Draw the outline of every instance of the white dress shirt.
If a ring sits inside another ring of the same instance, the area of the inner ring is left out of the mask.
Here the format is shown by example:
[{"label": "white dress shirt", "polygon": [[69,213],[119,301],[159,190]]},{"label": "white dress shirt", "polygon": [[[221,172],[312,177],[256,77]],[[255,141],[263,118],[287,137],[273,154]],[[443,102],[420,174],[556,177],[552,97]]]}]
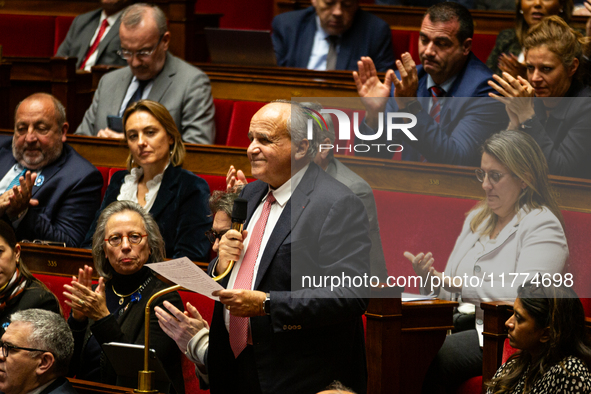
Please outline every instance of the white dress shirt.
[{"label": "white dress shirt", "polygon": [[[326,71],[327,57],[330,45],[328,40],[329,34],[323,30],[320,24],[320,21],[318,16],[315,17],[316,23],[316,32],[314,36],[313,46],[308,64],[307,69]],[[340,43],[336,48],[338,54],[340,47]]]},{"label": "white dress shirt", "polygon": [[[107,19],[108,25],[105,30],[102,36],[100,41],[102,42],[107,35],[110,30],[117,20],[119,16],[123,11],[123,9],[115,14],[111,15],[108,18],[103,10],[100,17],[99,24],[94,34],[89,43],[88,48],[90,49],[96,38],[100,29],[103,20]],[[84,69],[86,71],[90,71],[92,66],[94,66],[96,63],[98,52],[98,46],[93,54],[87,59]]]},{"label": "white dress shirt", "polygon": [[[269,189],[266,196],[262,199],[249,221],[247,228],[248,235],[244,242],[244,246],[240,258],[234,265],[228,282],[227,289],[233,289],[234,284],[250,240],[250,236],[257,222],[261,215],[264,203],[266,200],[269,192],[272,191],[276,201],[271,207],[259,252],[255,264],[251,287],[253,291],[256,280],[258,270],[262,256],[273,230],[279,219],[287,203],[291,197],[292,192],[300,182],[309,166],[308,164],[294,175],[280,187],[274,190]],[[224,319],[226,327],[229,332],[230,315],[228,310],[224,307]]]}]

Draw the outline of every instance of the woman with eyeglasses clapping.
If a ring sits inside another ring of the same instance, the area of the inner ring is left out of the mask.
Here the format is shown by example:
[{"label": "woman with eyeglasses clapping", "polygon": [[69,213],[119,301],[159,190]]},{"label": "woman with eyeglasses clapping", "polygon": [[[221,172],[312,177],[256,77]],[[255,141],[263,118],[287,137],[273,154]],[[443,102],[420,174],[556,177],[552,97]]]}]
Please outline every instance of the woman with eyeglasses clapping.
[{"label": "woman with eyeglasses clapping", "polygon": [[[92,285],[93,268],[87,266],[79,271],[78,277],[73,279],[70,285],[64,285],[66,302],[73,310],[68,322],[74,336],[75,346],[74,354],[70,367],[70,375],[85,380],[128,387],[137,387],[137,378],[128,379],[119,376],[103,352],[101,346],[110,342],[119,342],[143,345],[145,330],[145,307],[151,296],[169,286],[156,277],[145,264],[163,261],[166,256],[163,238],[154,219],[138,204],[128,201],[116,201],[105,208],[98,219],[92,245],[94,265],[100,277],[97,285]],[[160,392],[184,394],[184,384],[181,366],[181,354],[174,341],[163,332],[153,309],[155,305],[162,306],[163,301],[168,301],[182,311],[184,306],[177,291],[161,296],[152,304],[150,314],[150,348],[154,349],[165,370],[170,382],[156,387]]]}]

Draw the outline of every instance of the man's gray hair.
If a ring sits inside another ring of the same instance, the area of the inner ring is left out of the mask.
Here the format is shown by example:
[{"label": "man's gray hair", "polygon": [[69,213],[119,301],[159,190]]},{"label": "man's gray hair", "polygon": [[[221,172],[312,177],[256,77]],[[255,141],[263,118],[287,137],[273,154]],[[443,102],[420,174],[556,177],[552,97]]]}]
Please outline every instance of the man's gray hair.
[{"label": "man's gray hair", "polygon": [[[282,100],[276,100],[272,102],[289,104],[291,107],[290,116],[286,122],[286,129],[293,145],[297,146],[303,139],[308,139],[309,145],[307,153],[307,157],[311,160],[314,160],[318,150],[320,128],[318,124],[314,119],[315,115],[310,110],[305,108],[298,102]],[[307,138],[308,118],[311,120],[313,137],[311,141]]]},{"label": "man's gray hair", "polygon": [[[335,132],[332,117],[330,114],[320,114],[326,123],[326,128],[323,124],[320,130],[318,136],[318,144],[322,143],[327,137],[330,141],[330,145],[334,145],[335,139]],[[322,105],[316,102],[303,102],[299,103],[304,107],[309,108],[319,113],[323,109]],[[334,157],[334,149],[329,149],[329,157]]]},{"label": "man's gray hair", "polygon": [[143,221],[147,235],[147,241],[151,251],[148,261],[143,263],[161,262],[166,258],[165,244],[160,231],[158,225],[149,213],[144,210],[141,206],[134,202],[128,201],[115,201],[106,207],[102,212],[99,217],[94,235],[93,234],[92,252],[95,268],[99,275],[108,280],[112,277],[111,270],[111,265],[106,256],[103,248],[107,234],[105,233],[107,222],[113,215],[127,211],[135,212],[139,214]]},{"label": "man's gray hair", "polygon": [[127,28],[133,29],[139,25],[143,20],[147,12],[151,10],[151,14],[157,26],[160,37],[164,35],[168,30],[166,17],[163,11],[157,6],[153,4],[143,3],[137,3],[126,8],[123,13],[121,19],[121,23]]},{"label": "man's gray hair", "polygon": [[226,214],[230,217],[232,216],[232,212],[235,199],[239,196],[239,190],[236,192],[228,192],[220,190],[214,191],[209,199],[209,206],[212,213],[214,215],[218,212],[222,212]]},{"label": "man's gray hair", "polygon": [[61,132],[63,126],[67,120],[65,107],[63,105],[56,97],[50,94],[46,93],[36,93],[29,96],[17,104],[14,117],[16,121],[16,115],[21,105],[25,101],[35,99],[40,99],[44,97],[49,98],[52,102],[54,106],[54,110],[55,120]]},{"label": "man's gray hair", "polygon": [[31,325],[31,334],[28,338],[28,347],[47,351],[52,353],[55,359],[54,369],[57,376],[64,376],[67,374],[70,361],[74,352],[74,339],[71,331],[63,316],[50,311],[39,309],[28,309],[13,313],[10,317],[11,325],[18,322]]}]

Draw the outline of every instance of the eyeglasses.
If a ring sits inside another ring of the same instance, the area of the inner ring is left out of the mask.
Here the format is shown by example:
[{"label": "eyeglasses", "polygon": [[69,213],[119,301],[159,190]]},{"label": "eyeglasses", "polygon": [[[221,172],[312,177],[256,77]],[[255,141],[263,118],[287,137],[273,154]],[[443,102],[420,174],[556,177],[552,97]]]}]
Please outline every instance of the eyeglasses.
[{"label": "eyeglasses", "polygon": [[497,172],[490,172],[488,173],[481,169],[476,169],[475,171],[477,180],[482,183],[484,182],[486,176],[488,176],[488,178],[491,184],[497,184],[500,180],[505,174]]},{"label": "eyeglasses", "polygon": [[212,245],[215,244],[216,240],[218,240],[226,234],[229,229],[221,231],[219,233],[212,229],[207,231],[206,230],[205,234],[208,239]]},{"label": "eyeglasses", "polygon": [[21,347],[9,344],[5,342],[2,342],[0,346],[2,350],[2,354],[4,358],[7,358],[11,350],[18,350],[35,351],[44,353],[47,352],[51,353],[50,351],[30,348]]},{"label": "eyeglasses", "polygon": [[139,60],[145,60],[153,54],[162,40],[164,34],[160,36],[160,37],[157,43],[153,48],[149,50],[131,51],[125,49],[121,49],[117,51],[118,55],[125,60],[129,61],[135,56]]},{"label": "eyeglasses", "polygon": [[138,233],[131,233],[126,236],[115,234],[106,239],[104,239],[104,241],[108,242],[111,246],[116,247],[120,246],[122,242],[123,238],[127,238],[130,244],[135,245],[139,245],[144,237],[147,237],[147,235],[148,234],[142,235]]}]

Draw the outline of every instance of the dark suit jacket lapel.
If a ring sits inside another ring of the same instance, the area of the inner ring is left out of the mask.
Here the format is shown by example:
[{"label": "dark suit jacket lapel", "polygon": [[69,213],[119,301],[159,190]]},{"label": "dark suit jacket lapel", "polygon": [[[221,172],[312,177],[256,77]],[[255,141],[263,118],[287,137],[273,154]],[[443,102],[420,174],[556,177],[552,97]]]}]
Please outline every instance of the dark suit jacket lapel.
[{"label": "dark suit jacket lapel", "polygon": [[316,30],[315,13],[310,17],[305,22],[304,28],[301,34],[298,47],[296,49],[296,67],[301,68],[307,68],[308,63],[310,58],[315,36]]},{"label": "dark suit jacket lapel", "polygon": [[164,173],[161,185],[156,198],[150,212],[155,219],[159,217],[163,210],[167,207],[169,203],[175,196],[177,192],[181,169],[180,167],[173,167],[171,163]]},{"label": "dark suit jacket lapel", "polygon": [[[7,147],[3,147],[5,148],[0,149],[0,181],[4,177],[9,170],[13,167],[16,162],[12,154],[12,151]],[[0,193],[1,195],[4,191],[3,189]]]},{"label": "dark suit jacket lapel", "polygon": [[160,73],[154,80],[154,84],[149,94],[148,99],[155,101],[160,102],[166,91],[172,83],[174,75],[176,74],[176,71],[172,64],[176,60],[167,52],[165,65]]},{"label": "dark suit jacket lapel", "polygon": [[265,273],[272,261],[279,248],[296,225],[309,200],[309,194],[313,191],[315,182],[319,167],[311,163],[304,176],[288,201],[272,233],[266,246],[258,268],[255,286],[254,288],[257,289]]},{"label": "dark suit jacket lapel", "polygon": [[[34,198],[37,193],[43,186],[47,184],[50,180],[62,167],[66,161],[70,148],[64,144],[62,155],[53,163],[43,168],[41,175],[39,175],[35,184],[32,191],[32,197]],[[42,175],[43,180],[38,186],[38,181]]]},{"label": "dark suit jacket lapel", "polygon": [[113,25],[109,30],[106,36],[103,38],[99,44],[97,51],[97,60],[99,59],[105,50],[109,43],[119,35],[119,30],[121,19],[121,14],[117,19],[115,23]]},{"label": "dark suit jacket lapel", "polygon": [[[90,41],[94,35],[99,25],[100,21],[100,17],[102,10],[98,9],[91,17],[85,27],[80,31],[79,42],[86,43],[80,46],[77,56],[78,58],[77,67],[80,67],[85,57],[90,45]],[[100,50],[100,44],[99,47]]]},{"label": "dark suit jacket lapel", "polygon": [[111,115],[118,115],[124,99],[130,84],[133,78],[133,74],[132,74],[129,66],[124,68],[125,71],[120,78],[120,82],[109,88],[112,89],[112,95],[104,97],[109,101],[109,108],[107,113]]}]

